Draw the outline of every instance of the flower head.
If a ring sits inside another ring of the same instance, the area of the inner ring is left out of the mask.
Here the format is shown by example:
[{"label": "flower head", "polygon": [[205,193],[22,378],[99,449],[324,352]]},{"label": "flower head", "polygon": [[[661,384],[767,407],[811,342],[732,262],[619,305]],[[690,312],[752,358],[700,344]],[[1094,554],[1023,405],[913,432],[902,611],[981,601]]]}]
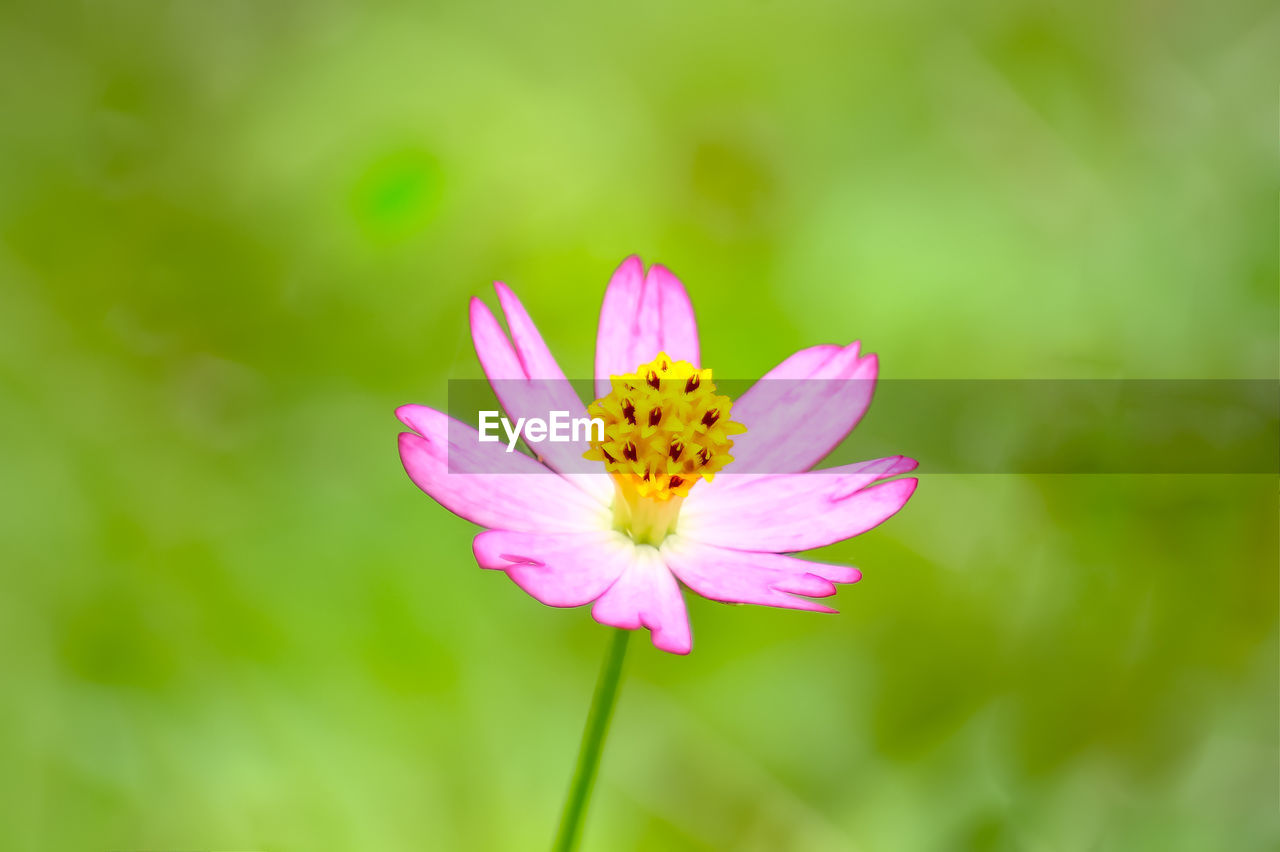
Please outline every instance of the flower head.
[{"label": "flower head", "polygon": [[[501,570],[538,601],[557,608],[590,604],[596,621],[626,629],[649,628],[655,646],[678,654],[691,650],[691,635],[680,584],[709,599],[834,613],[811,599],[835,594],[835,584],[860,580],[856,568],[807,561],[787,555],[856,536],[895,514],[913,494],[916,479],[886,479],[914,469],[916,462],[900,456],[811,472],[850,431],[867,409],[877,369],[876,357],[860,355],[859,345],[811,347],[792,354],[736,400],[717,393],[711,370],[702,367],[693,308],[679,280],[660,264],[646,270],[634,255],[617,269],[606,291],[598,330],[595,371],[597,401],[585,408],[511,289],[495,285],[510,336],[481,300],[472,299],[471,330],[478,358],[503,407],[511,417],[538,416],[557,409],[595,418],[604,428],[586,440],[539,444],[537,459],[478,440],[476,431],[426,406],[405,405],[396,414],[413,432],[400,434],[400,456],[412,481],[449,510],[486,528],[472,546],[480,567]],[[741,473],[719,473],[732,463]]]},{"label": "flower head", "polygon": [[653,362],[639,366],[633,374],[611,377],[612,391],[588,407],[588,413],[603,422],[602,436],[592,442],[584,458],[603,462],[616,487],[613,503],[614,526],[640,544],[660,545],[671,531],[684,498],[699,480],[713,481],[715,473],[731,462],[732,435],[746,431],[744,425],[730,421],[731,399],[716,394],[709,369],[699,369],[684,361],[673,361],[663,352]]}]

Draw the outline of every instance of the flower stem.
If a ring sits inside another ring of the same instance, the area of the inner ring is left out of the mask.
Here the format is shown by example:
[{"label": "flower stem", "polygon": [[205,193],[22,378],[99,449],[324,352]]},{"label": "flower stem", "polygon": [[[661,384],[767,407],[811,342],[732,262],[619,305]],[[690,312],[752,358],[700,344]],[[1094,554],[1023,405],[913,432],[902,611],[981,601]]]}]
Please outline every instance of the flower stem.
[{"label": "flower stem", "polygon": [[552,852],[570,852],[577,846],[588,802],[597,772],[600,757],[615,704],[621,678],[623,663],[631,630],[616,629],[599,674],[581,743],[576,766]]}]

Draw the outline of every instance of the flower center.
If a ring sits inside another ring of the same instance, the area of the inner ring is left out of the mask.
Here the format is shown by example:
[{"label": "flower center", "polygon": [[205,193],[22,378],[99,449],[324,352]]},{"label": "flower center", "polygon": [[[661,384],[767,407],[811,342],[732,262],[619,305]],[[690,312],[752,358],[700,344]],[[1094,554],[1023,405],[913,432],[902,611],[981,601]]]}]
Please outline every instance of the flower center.
[{"label": "flower center", "polygon": [[711,369],[699,369],[685,361],[674,361],[662,352],[651,363],[640,365],[633,374],[611,377],[612,392],[588,406],[589,416],[604,420],[604,440],[592,440],[584,458],[602,461],[615,482],[614,525],[640,543],[658,544],[674,530],[681,503],[701,477],[711,482],[715,473],[732,461],[730,436],[747,431],[743,425],[730,420],[732,401],[726,396],[716,394]]}]

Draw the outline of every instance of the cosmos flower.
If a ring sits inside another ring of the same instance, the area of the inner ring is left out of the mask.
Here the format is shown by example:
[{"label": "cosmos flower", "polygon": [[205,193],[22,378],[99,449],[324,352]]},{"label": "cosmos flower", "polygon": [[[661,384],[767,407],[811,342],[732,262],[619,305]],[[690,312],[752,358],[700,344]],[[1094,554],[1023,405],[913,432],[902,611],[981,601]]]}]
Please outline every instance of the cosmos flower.
[{"label": "cosmos flower", "polygon": [[[474,556],[481,567],[503,571],[536,600],[555,608],[591,605],[596,622],[626,629],[648,628],[655,646],[680,655],[691,651],[691,633],[681,586],[717,601],[835,613],[812,599],[834,595],[838,583],[855,583],[861,575],[854,567],[809,561],[790,555],[851,538],[877,525],[900,510],[916,488],[916,479],[888,479],[914,469],[915,461],[901,456],[811,471],[854,428],[869,404],[877,370],[876,355],[860,355],[859,344],[816,346],[798,351],[781,362],[735,401],[716,393],[711,370],[702,368],[694,310],[681,282],[660,264],[646,270],[634,255],[616,270],[605,293],[598,329],[594,372],[597,398],[588,411],[605,423],[605,432],[574,442],[538,444],[537,458],[477,440],[477,430],[425,405],[403,405],[396,414],[413,432],[399,435],[400,458],[413,482],[447,509],[487,529],[474,539]],[[479,298],[470,303],[471,336],[481,365],[508,417],[540,416],[557,409],[585,417],[585,408],[513,291],[495,284],[508,333]],[[721,472],[731,462],[739,473]]]}]

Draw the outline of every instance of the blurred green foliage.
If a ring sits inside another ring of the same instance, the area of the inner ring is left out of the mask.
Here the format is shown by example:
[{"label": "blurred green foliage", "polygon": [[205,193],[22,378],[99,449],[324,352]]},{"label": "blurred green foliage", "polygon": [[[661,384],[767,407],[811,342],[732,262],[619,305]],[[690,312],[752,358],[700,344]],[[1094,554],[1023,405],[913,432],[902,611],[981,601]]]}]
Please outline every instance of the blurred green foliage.
[{"label": "blurred green foliage", "polygon": [[[862,338],[891,378],[1276,378],[1275,9],[1269,5],[829,3],[567,5],[293,2],[15,3],[0,10],[0,463],[4,464],[0,824],[10,849],[526,849],[549,843],[606,633],[583,612],[546,609],[470,558],[471,526],[440,509],[407,482],[395,453],[393,407],[412,401],[444,406],[447,378],[479,376],[465,326],[465,301],[499,276],[515,286],[571,376],[589,370],[599,298],[612,266],[633,250],[680,273],[699,308],[706,362],[724,376],[754,377],[800,346]],[[1277,845],[1277,493],[1275,476],[925,476],[909,508],[882,528],[821,554],[864,568],[834,617],[690,601],[696,650],[681,660],[636,643],[586,836],[586,848],[620,850],[1251,850]]]}]

